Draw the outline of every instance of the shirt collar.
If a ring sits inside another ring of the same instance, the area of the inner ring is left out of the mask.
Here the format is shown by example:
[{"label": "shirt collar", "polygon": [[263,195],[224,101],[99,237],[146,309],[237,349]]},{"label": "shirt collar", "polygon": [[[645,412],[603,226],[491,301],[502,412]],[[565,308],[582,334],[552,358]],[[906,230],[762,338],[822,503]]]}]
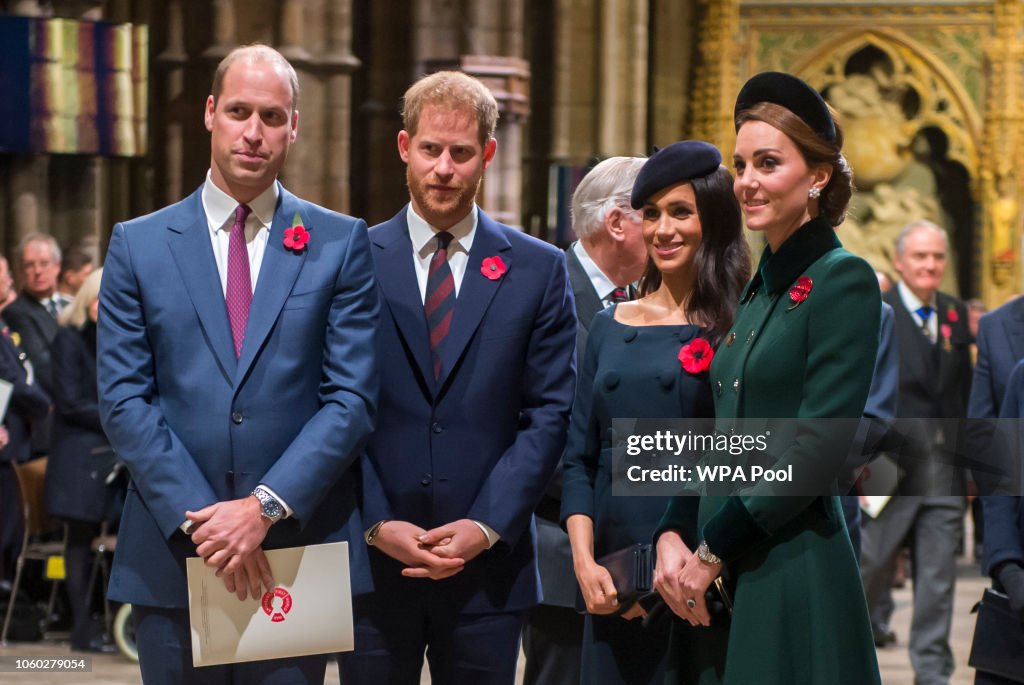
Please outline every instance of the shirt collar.
[{"label": "shirt collar", "polygon": [[763,283],[768,294],[778,294],[788,287],[812,264],[832,249],[841,247],[833,226],[827,220],[820,218],[814,218],[799,228],[773,253],[770,246],[766,247],[762,255],[757,271],[742,299],[744,300]]},{"label": "shirt collar", "polygon": [[587,252],[581,241],[576,241],[572,248],[588,278],[601,299],[607,299],[609,296],[618,286],[605,275]]},{"label": "shirt collar", "polygon": [[[209,225],[213,227],[214,232],[221,229],[229,231],[233,223],[233,217],[236,208],[240,203],[222,190],[212,180],[209,170],[202,192],[202,202]],[[272,223],[278,200],[279,192],[278,182],[274,182],[265,190],[247,204],[252,211],[250,216],[255,216],[261,224],[269,229]]]},{"label": "shirt collar", "polygon": [[[410,202],[407,213],[407,221],[410,239],[415,252],[422,256],[432,253],[436,250],[433,241],[434,237],[440,230],[433,227],[424,219],[417,214]],[[453,237],[452,245],[458,246],[463,251],[468,254],[472,246],[478,219],[478,206],[474,203],[471,212],[456,224],[447,230]]]},{"label": "shirt collar", "polygon": [[920,300],[903,281],[898,281],[897,286],[898,292],[903,303],[908,311],[916,313],[918,309],[926,305],[931,307],[932,311],[937,311],[935,295],[933,295],[931,301],[927,303]]}]

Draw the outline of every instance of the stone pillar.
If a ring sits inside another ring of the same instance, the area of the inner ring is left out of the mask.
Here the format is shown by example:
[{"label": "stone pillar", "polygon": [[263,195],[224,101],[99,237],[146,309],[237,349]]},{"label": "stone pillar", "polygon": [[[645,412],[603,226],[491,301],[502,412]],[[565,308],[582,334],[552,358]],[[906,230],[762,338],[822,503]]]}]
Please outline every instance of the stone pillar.
[{"label": "stone pillar", "polygon": [[352,11],[351,0],[327,2],[325,19],[326,25],[326,48],[320,62],[325,78],[326,95],[324,109],[325,118],[324,137],[322,148],[324,152],[324,166],[322,178],[322,197],[326,206],[339,211],[349,211],[351,202],[350,193],[351,126],[352,104],[352,73],[360,66],[360,62],[352,53]]},{"label": "stone pillar", "polygon": [[213,36],[214,42],[204,51],[203,56],[214,63],[219,62],[236,44],[237,25],[234,0],[212,0],[213,20]]},{"label": "stone pillar", "polygon": [[699,26],[698,63],[695,70],[696,76],[691,99],[692,122],[689,133],[692,138],[707,140],[719,146],[723,150],[732,150],[735,136],[732,117],[734,103],[739,87],[736,71],[739,54],[739,27],[740,13],[739,0],[701,0],[702,15]]},{"label": "stone pillar", "polygon": [[552,125],[553,131],[551,149],[552,163],[581,164],[594,154],[593,142],[595,138],[595,115],[597,95],[596,72],[593,59],[598,31],[594,0],[557,0],[554,46],[554,80],[552,103]]},{"label": "stone pillar", "polygon": [[985,46],[987,77],[986,123],[982,153],[981,192],[983,205],[982,272],[981,292],[986,305],[994,308],[1021,291],[1021,199],[1024,195],[1024,176],[1017,168],[1017,162],[1024,151],[1024,95],[1020,65],[1024,57],[1024,6],[1016,0],[998,0],[995,9],[995,34]]},{"label": "stone pillar", "polygon": [[188,109],[182,105],[187,95],[185,69],[188,59],[185,47],[184,16],[181,0],[169,0],[166,12],[166,48],[156,58],[154,64],[157,71],[162,72],[164,88],[163,95],[165,101],[159,104],[163,111],[162,150],[164,166],[161,172],[163,192],[158,204],[169,204],[180,200],[185,194],[183,180],[185,172],[183,159],[186,143],[183,120]]},{"label": "stone pillar", "polygon": [[595,104],[599,120],[595,152],[603,157],[627,154],[642,154],[646,147],[648,50],[648,4],[629,0],[606,0],[600,4],[599,31],[600,38],[593,57],[599,65],[597,81],[599,95]]},{"label": "stone pillar", "polygon": [[[685,138],[687,116],[691,106],[692,60],[693,47],[697,33],[694,23],[695,16],[693,3],[674,0],[655,0],[652,4],[652,32],[649,38],[651,44],[649,122],[648,142],[660,147]],[[680,35],[680,27],[691,27]]]}]

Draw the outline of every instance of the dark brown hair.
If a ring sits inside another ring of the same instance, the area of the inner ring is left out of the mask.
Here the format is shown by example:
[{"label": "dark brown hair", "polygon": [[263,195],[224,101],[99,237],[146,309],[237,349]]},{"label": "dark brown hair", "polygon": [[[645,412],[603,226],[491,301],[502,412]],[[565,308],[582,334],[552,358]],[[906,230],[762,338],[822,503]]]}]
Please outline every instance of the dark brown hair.
[{"label": "dark brown hair", "polygon": [[833,144],[823,138],[798,116],[790,110],[774,103],[760,102],[748,109],[740,111],[736,117],[737,130],[747,121],[762,121],[777,129],[793,141],[808,166],[829,165],[832,169],[830,180],[821,193],[818,203],[820,215],[837,227],[844,219],[853,190],[853,173],[841,153],[843,141],[843,133],[838,120],[835,120],[836,140]]},{"label": "dark brown hair", "polygon": [[[715,347],[732,325],[740,294],[750,275],[750,252],[743,234],[740,208],[733,191],[733,178],[727,168],[721,166],[709,175],[687,181],[693,188],[702,231],[701,243],[694,257],[696,275],[693,290],[686,306],[688,316],[691,322],[704,328],[710,343]],[[642,297],[660,287],[662,275],[649,257],[646,269],[640,280],[639,293]]]}]

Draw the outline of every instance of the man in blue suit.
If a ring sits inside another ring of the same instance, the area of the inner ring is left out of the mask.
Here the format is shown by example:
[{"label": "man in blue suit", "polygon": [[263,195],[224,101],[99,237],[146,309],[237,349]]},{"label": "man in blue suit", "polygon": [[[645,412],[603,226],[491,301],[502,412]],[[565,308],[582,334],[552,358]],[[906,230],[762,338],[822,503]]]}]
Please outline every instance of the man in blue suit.
[{"label": "man in blue suit", "polygon": [[[993,588],[1007,594],[1010,607],[1024,623],[1024,498],[1017,496],[982,496],[985,526],[984,567],[993,580]],[[1020,418],[1024,416],[1024,361],[1020,361],[1002,380],[1006,392],[999,405],[1000,429],[997,443],[1016,463],[1015,468],[1019,474],[1021,456],[1024,452],[1024,434],[1021,430]],[[1019,680],[1003,677],[979,668],[976,672],[975,685],[1012,685]],[[1016,492],[1020,492],[1020,480],[1016,484]]]},{"label": "man in blue suit", "polygon": [[440,72],[421,79],[406,92],[398,150],[406,166],[411,202],[393,218],[369,231],[382,300],[380,357],[389,361],[381,368],[381,403],[377,428],[362,462],[362,507],[373,592],[354,598],[356,652],[340,655],[342,680],[346,685],[418,683],[425,650],[434,684],[513,683],[523,611],[539,601],[532,515],[563,449],[574,386],[575,311],[562,251],[494,221],[475,205],[474,199],[483,174],[495,155],[496,100],[479,81],[458,72]]},{"label": "man in blue suit", "polygon": [[[243,599],[274,585],[263,550],[361,538],[354,482],[348,468],[362,452],[375,418],[378,386],[375,339],[379,309],[365,224],[294,197],[276,179],[298,130],[298,83],[294,70],[278,52],[258,44],[233,50],[219,65],[205,111],[205,125],[211,132],[211,167],[204,185],[184,201],[114,228],[106,261],[100,301],[98,371],[103,424],[113,446],[132,472],[109,590],[111,599],[133,603],[143,679],[146,683],[323,683],[326,659],[319,656],[192,668],[185,571],[185,558],[197,554],[219,569],[226,585]],[[350,546],[352,566],[365,565],[365,546]]]}]

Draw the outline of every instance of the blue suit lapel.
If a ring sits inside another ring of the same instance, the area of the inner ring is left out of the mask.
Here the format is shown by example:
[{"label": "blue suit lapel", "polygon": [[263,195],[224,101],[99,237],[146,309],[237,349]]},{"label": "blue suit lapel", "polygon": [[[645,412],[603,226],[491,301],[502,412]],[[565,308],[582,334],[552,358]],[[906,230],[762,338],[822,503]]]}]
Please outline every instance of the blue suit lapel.
[{"label": "blue suit lapel", "polygon": [[229,381],[234,376],[236,361],[224,297],[212,248],[208,225],[202,204],[201,189],[185,200],[179,221],[167,227],[171,233],[169,244],[172,255],[182,276],[183,282],[195,309],[204,332],[213,350],[222,372]]},{"label": "blue suit lapel", "polygon": [[[476,232],[468,258],[468,262],[456,303],[450,331],[443,343],[441,351],[442,371],[436,387],[442,387],[477,329],[494,296],[512,268],[511,245],[494,222],[480,210]],[[506,268],[506,274],[494,280],[485,277],[481,271],[483,259],[499,255]]]},{"label": "blue suit lapel", "polygon": [[298,199],[279,185],[280,192],[278,204],[269,233],[267,245],[253,297],[244,340],[235,374],[235,387],[239,386],[247,374],[270,332],[301,270],[309,251],[309,245],[298,254],[286,248],[283,243],[285,229],[290,227],[295,214],[299,210],[303,224],[310,234],[310,242],[317,240],[316,227],[310,223],[309,211],[303,214]]},{"label": "blue suit lapel", "polygon": [[370,238],[376,252],[378,283],[397,328],[414,358],[426,388],[432,388],[434,382],[425,314],[413,262],[413,252],[406,219],[407,206],[401,210],[394,218],[370,231]]},{"label": "blue suit lapel", "polygon": [[1024,358],[1024,297],[1016,302],[1012,311],[1012,316],[1008,317],[1004,322],[1006,337],[1009,342],[1011,350],[1011,354],[1014,359],[1020,359]]}]

